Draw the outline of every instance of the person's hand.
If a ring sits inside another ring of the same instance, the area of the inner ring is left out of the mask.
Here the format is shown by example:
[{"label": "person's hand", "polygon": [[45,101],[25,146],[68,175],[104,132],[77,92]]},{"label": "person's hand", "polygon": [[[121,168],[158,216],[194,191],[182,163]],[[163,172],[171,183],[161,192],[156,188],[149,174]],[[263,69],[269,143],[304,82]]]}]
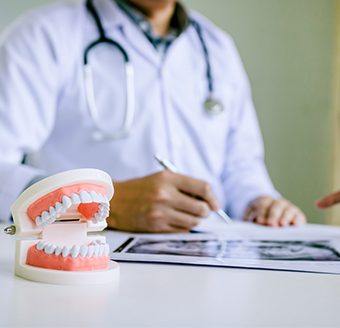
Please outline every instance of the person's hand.
[{"label": "person's hand", "polygon": [[271,197],[267,196],[263,196],[257,198],[251,202],[246,211],[244,216],[244,220],[254,222],[258,224],[270,226],[275,227],[284,227],[292,225],[300,225],[306,223],[306,218],[303,212],[297,207],[285,199],[275,199]]},{"label": "person's hand", "polygon": [[336,204],[340,204],[340,191],[339,191],[328,195],[321,199],[316,202],[317,206],[321,209],[323,209],[327,208]]},{"label": "person's hand", "polygon": [[194,227],[200,222],[200,218],[207,217],[212,210],[214,211],[219,208],[218,204],[209,184],[203,181],[186,176],[178,174],[166,170],[150,176],[145,177],[128,181],[115,183],[115,194],[111,202],[111,208],[110,217],[107,219],[109,227],[121,230],[137,232],[184,232],[188,231]]}]

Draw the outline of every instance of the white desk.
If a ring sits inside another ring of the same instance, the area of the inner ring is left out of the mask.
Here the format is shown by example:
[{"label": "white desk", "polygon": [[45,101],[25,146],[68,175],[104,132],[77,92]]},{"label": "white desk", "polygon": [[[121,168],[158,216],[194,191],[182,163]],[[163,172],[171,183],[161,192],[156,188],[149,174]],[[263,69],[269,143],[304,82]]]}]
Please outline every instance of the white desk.
[{"label": "white desk", "polygon": [[234,269],[184,266],[121,263],[120,285],[116,289],[106,285],[86,286],[61,286],[40,284],[23,280],[13,275],[14,248],[14,238],[0,234],[0,326],[11,327],[25,327],[29,326],[54,327],[60,326],[65,327],[124,327],[128,326],[137,327],[194,327],[243,326],[256,327],[290,326],[307,327],[315,326],[340,327],[340,276],[316,274]]}]

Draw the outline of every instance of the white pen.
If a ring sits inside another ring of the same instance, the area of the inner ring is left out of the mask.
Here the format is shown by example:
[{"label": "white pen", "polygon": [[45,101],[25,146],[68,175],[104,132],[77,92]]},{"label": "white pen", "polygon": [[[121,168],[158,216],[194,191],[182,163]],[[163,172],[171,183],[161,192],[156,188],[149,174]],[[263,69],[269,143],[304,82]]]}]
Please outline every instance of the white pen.
[{"label": "white pen", "polygon": [[[168,160],[167,159],[163,159],[156,155],[154,155],[154,156],[156,160],[163,168],[175,173],[179,173],[179,172],[176,166]],[[221,209],[220,209],[215,212],[219,217],[220,217],[228,224],[232,223],[232,221],[230,217]]]}]

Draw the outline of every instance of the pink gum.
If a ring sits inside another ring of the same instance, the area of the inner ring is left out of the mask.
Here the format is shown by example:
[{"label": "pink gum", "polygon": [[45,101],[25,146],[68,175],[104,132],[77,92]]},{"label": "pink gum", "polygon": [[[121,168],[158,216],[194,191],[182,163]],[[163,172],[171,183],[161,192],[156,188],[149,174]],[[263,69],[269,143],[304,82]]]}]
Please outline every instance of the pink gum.
[{"label": "pink gum", "polygon": [[64,195],[69,196],[73,193],[79,193],[84,190],[89,191],[94,191],[103,195],[105,195],[106,191],[105,187],[93,184],[85,183],[77,184],[60,188],[54,191],[47,194],[36,201],[29,206],[27,212],[28,216],[34,221],[36,217],[40,215],[44,211],[48,211],[50,206],[54,206],[58,202],[62,202],[62,198]]},{"label": "pink gum", "polygon": [[59,256],[52,254],[51,255],[47,254],[43,251],[38,250],[34,244],[28,249],[27,256],[26,264],[33,266],[47,269],[67,271],[84,271],[107,270],[109,267],[109,261],[110,261],[108,256],[94,257],[81,257],[73,258],[70,256],[64,257],[60,255]]}]

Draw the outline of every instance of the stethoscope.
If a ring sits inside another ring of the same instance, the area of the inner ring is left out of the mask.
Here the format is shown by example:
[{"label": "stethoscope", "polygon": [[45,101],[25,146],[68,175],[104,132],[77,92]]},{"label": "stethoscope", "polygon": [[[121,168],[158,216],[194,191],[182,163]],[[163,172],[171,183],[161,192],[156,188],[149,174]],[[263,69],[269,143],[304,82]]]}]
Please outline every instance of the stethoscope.
[{"label": "stethoscope", "polygon": [[[86,0],[86,6],[87,10],[93,18],[98,30],[99,36],[96,40],[90,43],[86,48],[83,55],[84,73],[84,83],[86,100],[88,109],[95,128],[94,138],[98,140],[109,139],[119,139],[127,137],[132,128],[133,121],[135,116],[135,97],[134,70],[129,56],[125,49],[116,41],[107,37],[106,33],[98,13],[93,3],[93,0]],[[114,132],[103,129],[100,122],[97,105],[96,106],[93,78],[93,74],[91,66],[89,62],[89,54],[96,46],[104,44],[111,46],[120,52],[123,58],[125,65],[126,91],[126,109],[122,125],[118,130]],[[214,97],[214,86],[209,54],[206,44],[203,37],[200,25],[194,20],[190,18],[190,23],[194,28],[197,34],[202,47],[204,57],[206,66],[206,76],[208,87],[208,95],[203,105],[206,112],[210,115],[218,115],[224,111],[223,105],[219,100]]]}]

